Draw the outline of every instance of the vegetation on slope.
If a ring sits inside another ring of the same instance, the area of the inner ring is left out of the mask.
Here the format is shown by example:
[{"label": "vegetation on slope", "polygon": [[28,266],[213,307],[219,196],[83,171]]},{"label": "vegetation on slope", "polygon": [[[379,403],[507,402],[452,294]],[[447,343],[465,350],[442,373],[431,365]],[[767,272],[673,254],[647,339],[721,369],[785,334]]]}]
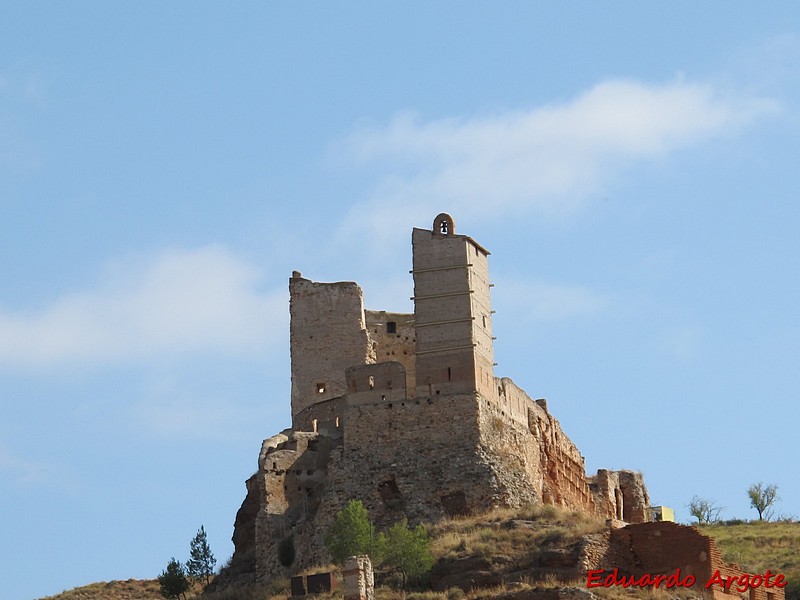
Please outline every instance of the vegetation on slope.
[{"label": "vegetation on slope", "polygon": [[730,524],[721,523],[701,526],[700,531],[714,539],[727,562],[737,563],[743,570],[756,573],[769,569],[774,573],[783,573],[789,583],[785,589],[787,599],[800,600],[800,522],[777,522],[753,521]]},{"label": "vegetation on slope", "polygon": [[[548,506],[536,506],[518,510],[499,510],[489,514],[448,520],[428,527],[432,540],[431,550],[437,562],[431,575],[431,582],[438,578],[440,585],[448,573],[456,576],[479,570],[489,586],[467,593],[446,583],[444,591],[435,592],[421,585],[416,592],[404,593],[381,584],[375,594],[379,600],[514,600],[532,588],[574,587],[585,589],[585,579],[564,583],[552,577],[539,581],[537,565],[557,558],[559,552],[567,552],[586,534],[604,530],[604,522],[580,513],[565,511]],[[735,562],[750,572],[762,572],[767,569],[784,574],[788,578],[787,599],[800,600],[800,562],[796,553],[800,545],[800,523],[778,523],[754,522],[734,525],[719,524],[700,527],[701,531],[715,539],[726,561]],[[62,593],[45,600],[160,600],[158,581],[130,581],[99,583]],[[231,590],[202,596],[202,600],[284,600],[288,595],[288,580],[283,580],[261,590]],[[636,597],[662,599],[692,596],[688,590],[650,591],[596,588],[591,591],[606,600]],[[341,598],[341,591],[329,597]]]}]

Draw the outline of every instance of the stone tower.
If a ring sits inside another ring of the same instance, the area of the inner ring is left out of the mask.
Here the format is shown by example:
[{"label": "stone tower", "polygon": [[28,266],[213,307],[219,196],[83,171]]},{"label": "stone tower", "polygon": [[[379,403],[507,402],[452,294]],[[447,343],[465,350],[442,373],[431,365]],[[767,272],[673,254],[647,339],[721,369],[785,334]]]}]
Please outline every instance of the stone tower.
[{"label": "stone tower", "polygon": [[434,397],[438,395],[467,394],[478,392],[486,398],[495,398],[493,346],[490,292],[488,273],[488,251],[470,237],[456,234],[454,221],[451,216],[442,212],[434,221],[432,230],[414,228],[412,238],[415,321],[417,341],[416,354],[416,396],[421,397]]},{"label": "stone tower", "polygon": [[289,281],[290,307],[291,384],[291,404],[293,423],[300,412],[313,405],[342,396],[346,393],[345,370],[350,366],[374,362],[370,349],[366,327],[362,292],[359,286],[354,282],[320,283],[304,279],[299,272],[295,271]]}]

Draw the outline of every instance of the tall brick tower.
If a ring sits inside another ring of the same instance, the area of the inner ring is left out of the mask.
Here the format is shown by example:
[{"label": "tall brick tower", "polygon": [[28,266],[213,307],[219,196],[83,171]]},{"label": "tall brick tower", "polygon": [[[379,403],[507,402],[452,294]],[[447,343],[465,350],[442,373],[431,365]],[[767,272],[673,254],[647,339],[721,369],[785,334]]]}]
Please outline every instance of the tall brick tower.
[{"label": "tall brick tower", "polygon": [[494,383],[493,360],[492,316],[488,270],[488,251],[469,236],[456,234],[454,221],[450,215],[443,213],[435,218],[432,230],[414,228],[412,238],[415,319],[416,333],[416,396],[429,396],[479,393],[488,399],[494,399],[497,394]]}]

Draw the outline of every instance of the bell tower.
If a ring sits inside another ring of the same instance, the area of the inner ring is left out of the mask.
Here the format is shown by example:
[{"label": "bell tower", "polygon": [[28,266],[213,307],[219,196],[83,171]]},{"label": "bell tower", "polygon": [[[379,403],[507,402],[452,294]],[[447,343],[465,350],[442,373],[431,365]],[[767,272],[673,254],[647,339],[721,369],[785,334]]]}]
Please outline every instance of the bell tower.
[{"label": "bell tower", "polygon": [[415,326],[416,330],[416,397],[434,397],[438,395],[471,394],[478,392],[487,399],[494,399],[497,394],[494,383],[493,360],[492,317],[488,271],[488,251],[469,236],[456,234],[455,223],[450,215],[443,213],[436,216],[431,230],[415,228],[412,234]]}]

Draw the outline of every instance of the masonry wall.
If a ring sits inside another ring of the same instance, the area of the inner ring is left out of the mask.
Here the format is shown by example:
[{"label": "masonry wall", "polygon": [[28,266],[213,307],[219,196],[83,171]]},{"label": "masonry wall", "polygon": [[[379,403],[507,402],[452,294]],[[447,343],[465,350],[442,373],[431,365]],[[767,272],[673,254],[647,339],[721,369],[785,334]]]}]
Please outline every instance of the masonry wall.
[{"label": "masonry wall", "polygon": [[[428,396],[478,392],[491,399],[496,393],[494,385],[487,251],[467,236],[455,234],[455,227],[449,215],[441,214],[435,219],[433,230],[415,228],[412,233],[415,317],[416,337],[416,375],[417,395]],[[443,223],[447,223],[446,234],[441,233]]]},{"label": "masonry wall", "polygon": [[[695,589],[702,590],[714,572],[718,569],[723,579],[729,575],[739,576],[745,573],[738,565],[725,563],[713,539],[691,527],[670,522],[658,522],[632,525],[611,531],[610,544],[610,554],[615,557],[616,562],[606,560],[600,568],[617,568],[637,577],[647,574],[654,575],[670,575],[680,568],[681,576],[692,575],[696,578]],[[748,591],[747,596],[750,600],[783,600],[785,594],[781,588],[766,588],[762,586]],[[716,600],[733,600],[740,598],[740,591],[726,590],[715,584],[707,592]]]},{"label": "masonry wall", "polygon": [[350,282],[318,283],[303,278],[296,272],[289,281],[290,295],[290,334],[292,383],[291,402],[293,419],[302,410],[313,404],[343,396],[346,392],[345,369],[352,366],[375,362],[374,352],[366,329],[362,292],[358,285]]},{"label": "masonry wall", "polygon": [[343,452],[348,462],[360,469],[360,481],[353,488],[352,492],[374,510],[378,520],[388,524],[406,515],[411,521],[435,520],[447,515],[477,510],[491,506],[489,486],[485,484],[491,470],[480,459],[477,452],[479,440],[476,406],[472,395],[457,396],[406,399],[398,402],[381,401],[351,405],[347,413]]},{"label": "masonry wall", "polygon": [[373,346],[376,362],[398,362],[404,366],[406,379],[405,386],[411,398],[415,393],[415,363],[416,333],[413,314],[366,310],[366,324]]},{"label": "masonry wall", "polygon": [[551,504],[594,513],[594,501],[586,479],[583,458],[571,440],[566,436],[557,420],[547,412],[546,402],[542,400],[534,402],[508,378],[498,381],[501,390],[495,401],[482,398],[479,404],[481,439],[482,449],[494,458],[493,465],[506,492],[502,502],[513,506],[531,502]]},{"label": "masonry wall", "polygon": [[295,414],[293,420],[293,428],[298,431],[313,432],[315,431],[329,435],[336,436],[342,436],[341,431],[346,402],[346,397],[338,397],[313,404]]},{"label": "masonry wall", "polygon": [[395,402],[407,400],[406,379],[406,373],[402,364],[398,362],[384,362],[374,364],[351,367],[345,371],[346,384],[349,390],[347,401],[348,405],[361,404],[376,402]]}]

